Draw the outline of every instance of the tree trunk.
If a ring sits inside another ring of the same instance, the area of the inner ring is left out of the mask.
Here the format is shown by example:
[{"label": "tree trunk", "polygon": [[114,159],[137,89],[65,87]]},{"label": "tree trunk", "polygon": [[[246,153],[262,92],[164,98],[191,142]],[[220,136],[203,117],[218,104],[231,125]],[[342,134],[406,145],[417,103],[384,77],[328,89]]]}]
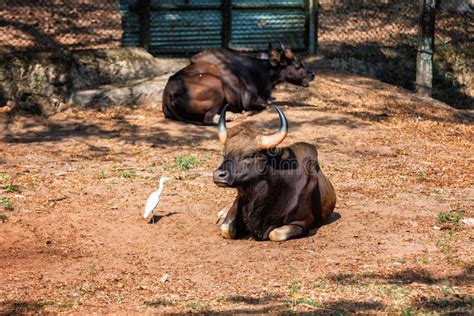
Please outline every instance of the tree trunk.
[{"label": "tree trunk", "polygon": [[416,91],[421,94],[427,96],[432,96],[433,63],[434,43],[436,8],[436,0],[419,0],[420,2],[419,29],[417,61],[416,78]]}]

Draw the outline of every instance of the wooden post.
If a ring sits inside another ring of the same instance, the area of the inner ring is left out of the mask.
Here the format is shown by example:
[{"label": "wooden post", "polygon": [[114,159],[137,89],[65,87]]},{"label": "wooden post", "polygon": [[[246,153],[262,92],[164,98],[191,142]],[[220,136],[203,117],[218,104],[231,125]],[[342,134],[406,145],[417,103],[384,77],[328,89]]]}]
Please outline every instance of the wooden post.
[{"label": "wooden post", "polygon": [[416,91],[421,94],[427,96],[432,96],[433,65],[434,41],[436,10],[436,0],[419,0],[420,4],[419,25],[418,47],[416,67]]},{"label": "wooden post", "polygon": [[140,19],[140,46],[146,50],[147,51],[151,50],[150,49],[150,17],[151,3],[150,5],[151,0],[140,0],[138,7]]},{"label": "wooden post", "polygon": [[232,0],[223,0],[222,3],[222,47],[227,48],[231,48],[232,26],[232,21],[231,10]]},{"label": "wooden post", "polygon": [[310,54],[314,54],[313,55],[317,53],[318,43],[319,18],[319,0],[309,0],[309,12],[310,16],[309,27],[309,50]]}]

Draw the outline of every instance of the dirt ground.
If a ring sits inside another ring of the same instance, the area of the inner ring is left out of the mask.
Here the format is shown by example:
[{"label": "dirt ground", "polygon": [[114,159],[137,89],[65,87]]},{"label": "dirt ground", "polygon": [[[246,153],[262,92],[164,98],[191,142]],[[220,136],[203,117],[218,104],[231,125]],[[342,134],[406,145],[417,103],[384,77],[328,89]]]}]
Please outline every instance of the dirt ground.
[{"label": "dirt ground", "polygon": [[[289,135],[282,145],[300,140],[317,144],[322,168],[335,185],[338,199],[334,220],[305,238],[279,243],[248,240],[224,240],[215,224],[217,211],[230,205],[235,196],[234,190],[219,188],[212,181],[212,172],[222,160],[222,147],[217,138],[216,128],[188,125],[163,119],[160,104],[136,109],[116,108],[101,111],[73,109],[47,118],[6,111],[1,112],[0,163],[0,213],[4,222],[0,224],[0,314],[41,312],[108,313],[218,312],[237,313],[294,312],[333,314],[358,312],[411,315],[420,312],[447,312],[472,313],[474,288],[473,228],[460,220],[474,217],[474,130],[472,113],[451,109],[438,102],[416,96],[404,90],[369,79],[328,72],[320,73],[309,89],[285,85],[279,86],[274,95],[290,121]],[[155,224],[147,224],[142,218],[145,201],[164,174],[173,178],[165,186]],[[279,119],[272,109],[247,118],[267,132],[276,127]]]}]

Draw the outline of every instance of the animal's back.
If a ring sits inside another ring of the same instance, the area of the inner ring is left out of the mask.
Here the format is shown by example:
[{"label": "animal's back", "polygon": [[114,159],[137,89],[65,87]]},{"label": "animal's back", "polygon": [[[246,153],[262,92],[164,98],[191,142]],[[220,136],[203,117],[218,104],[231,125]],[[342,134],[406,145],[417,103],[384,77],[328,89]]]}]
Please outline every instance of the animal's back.
[{"label": "animal's back", "polygon": [[197,124],[209,123],[205,121],[206,116],[211,116],[219,112],[224,103],[223,87],[219,78],[220,72],[216,66],[206,63],[201,62],[189,65],[174,75],[170,77],[164,89],[162,105],[164,115],[168,118],[185,122],[189,122]]},{"label": "animal's back", "polygon": [[252,57],[236,51],[222,48],[217,48],[204,51],[193,56],[192,55],[191,62],[194,63],[203,62],[213,64],[219,67],[221,72],[225,73],[229,72],[241,79],[247,84],[252,84],[259,86],[266,80],[261,70],[264,69],[267,62],[257,58]]},{"label": "animal's back", "polygon": [[217,48],[213,49],[209,49],[192,56],[191,58],[191,62],[194,63],[201,61],[213,64],[230,63],[234,63],[245,64],[257,59],[246,55],[237,51],[232,50],[223,48]]}]

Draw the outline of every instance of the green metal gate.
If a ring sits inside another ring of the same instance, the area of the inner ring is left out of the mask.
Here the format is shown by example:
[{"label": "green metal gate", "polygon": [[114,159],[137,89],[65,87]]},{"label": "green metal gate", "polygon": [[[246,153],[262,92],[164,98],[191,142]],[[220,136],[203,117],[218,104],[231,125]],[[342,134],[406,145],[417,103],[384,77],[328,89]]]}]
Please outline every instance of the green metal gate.
[{"label": "green metal gate", "polygon": [[121,43],[125,46],[142,46],[154,54],[183,54],[192,53],[214,47],[225,47],[248,51],[264,49],[270,41],[275,42],[280,41],[297,50],[307,50],[309,44],[308,37],[309,27],[308,0],[120,0],[120,9],[122,14],[123,38]]}]

